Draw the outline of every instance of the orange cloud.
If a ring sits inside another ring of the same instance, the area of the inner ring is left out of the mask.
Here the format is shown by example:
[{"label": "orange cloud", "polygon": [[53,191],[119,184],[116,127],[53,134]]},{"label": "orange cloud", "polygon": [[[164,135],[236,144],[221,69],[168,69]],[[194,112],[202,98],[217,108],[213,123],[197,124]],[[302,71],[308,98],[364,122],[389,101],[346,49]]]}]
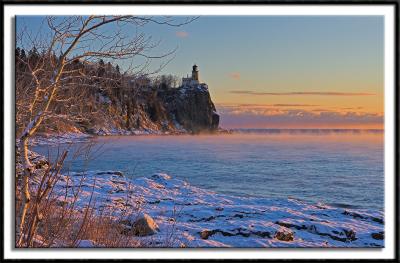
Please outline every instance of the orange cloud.
[{"label": "orange cloud", "polygon": [[236,90],[234,91],[230,91],[230,93],[239,94],[255,95],[259,95],[263,96],[264,95],[281,96],[302,95],[308,95],[329,96],[372,96],[377,94],[371,93],[363,93],[343,92],[259,92],[240,90]]},{"label": "orange cloud", "polygon": [[181,38],[185,38],[188,37],[189,33],[188,35],[188,32],[184,31],[178,31],[175,33],[177,37]]},{"label": "orange cloud", "polygon": [[274,104],[271,106],[280,107],[314,107],[319,106],[321,105],[307,104]]},{"label": "orange cloud", "polygon": [[233,79],[238,80],[241,78],[241,74],[238,72],[231,72],[230,74],[229,72],[229,77]]},{"label": "orange cloud", "polygon": [[[365,112],[359,112],[352,110],[347,111],[323,108],[310,109],[286,107],[280,107],[274,106],[279,104],[266,105],[254,104],[235,104],[225,105],[217,104],[216,106],[221,117],[221,125],[226,128],[239,127],[327,127],[383,127],[383,113]],[[303,107],[308,104],[304,104]]]},{"label": "orange cloud", "polygon": [[300,104],[294,103],[296,104],[291,103],[277,104],[248,104],[240,103],[242,104],[228,103],[222,103],[217,104],[218,107],[227,108],[262,108],[281,107],[285,108],[286,107],[318,107],[322,105],[312,104]]}]

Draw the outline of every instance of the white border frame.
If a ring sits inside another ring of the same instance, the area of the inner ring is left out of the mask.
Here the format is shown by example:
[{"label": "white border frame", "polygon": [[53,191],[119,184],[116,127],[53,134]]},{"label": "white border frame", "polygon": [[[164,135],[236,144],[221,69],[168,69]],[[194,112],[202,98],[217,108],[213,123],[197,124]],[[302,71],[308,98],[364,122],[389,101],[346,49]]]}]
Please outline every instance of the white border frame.
[{"label": "white border frame", "polygon": [[[170,6],[166,5],[116,5],[63,5],[61,9],[59,5],[18,5],[8,4],[4,5],[4,36],[5,41],[4,46],[4,148],[4,216],[4,253],[4,259],[149,259],[185,259],[189,258],[198,259],[224,258],[229,259],[318,259],[322,258],[331,259],[393,259],[395,255],[395,190],[394,186],[395,176],[395,149],[395,107],[394,103],[395,93],[395,49],[394,45],[395,37],[395,8],[394,4],[380,5],[294,5],[287,6],[281,5],[225,5],[221,6],[203,5]],[[14,145],[12,123],[14,123],[14,95],[12,91],[13,66],[14,43],[12,43],[14,31],[12,20],[15,15],[45,15],[52,14],[57,15],[122,14],[133,14],[132,9],[136,15],[379,15],[384,16],[385,70],[384,78],[385,86],[385,211],[385,248],[381,249],[250,249],[123,249],[116,250],[112,249],[57,249],[37,250],[13,249],[14,223],[10,216],[13,212],[12,201],[10,192],[5,190],[12,189],[13,182],[12,177],[13,158],[10,151]]]}]

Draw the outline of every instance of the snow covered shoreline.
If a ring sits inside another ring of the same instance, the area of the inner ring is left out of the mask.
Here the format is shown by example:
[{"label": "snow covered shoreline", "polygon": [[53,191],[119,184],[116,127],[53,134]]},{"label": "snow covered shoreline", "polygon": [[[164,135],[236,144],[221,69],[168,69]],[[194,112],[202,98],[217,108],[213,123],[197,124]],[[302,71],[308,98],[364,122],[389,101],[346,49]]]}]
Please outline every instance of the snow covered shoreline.
[{"label": "snow covered shoreline", "polygon": [[97,211],[112,210],[116,215],[134,213],[140,213],[150,215],[158,226],[159,230],[156,234],[137,238],[142,241],[153,246],[166,246],[165,240],[169,239],[168,246],[177,247],[384,247],[384,227],[383,212],[358,209],[349,209],[337,208],[321,204],[310,204],[294,199],[275,199],[238,197],[220,194],[193,186],[182,180],[172,178],[166,174],[159,173],[151,176],[132,179],[126,178],[121,172],[113,171],[91,171],[86,173],[71,173],[58,183],[57,190],[64,191],[73,181],[75,185],[81,183],[84,177],[82,192],[77,203],[77,209],[83,209],[88,202],[92,191],[95,205]]}]

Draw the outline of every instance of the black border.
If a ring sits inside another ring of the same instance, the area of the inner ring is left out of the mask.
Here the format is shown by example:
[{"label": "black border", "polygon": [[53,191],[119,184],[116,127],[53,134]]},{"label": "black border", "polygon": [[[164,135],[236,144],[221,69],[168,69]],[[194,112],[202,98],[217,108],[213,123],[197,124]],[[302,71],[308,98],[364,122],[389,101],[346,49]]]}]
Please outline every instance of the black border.
[{"label": "black border", "polygon": [[[113,1],[107,0],[40,0],[5,0],[1,2],[1,11],[4,25],[4,5],[49,5],[88,4],[105,5],[126,4],[155,5],[159,4],[178,5],[247,5],[251,4],[256,5],[389,5],[394,6],[395,16],[394,26],[395,40],[395,58],[394,73],[395,89],[394,94],[395,112],[395,143],[394,147],[395,167],[395,182],[394,186],[395,194],[395,258],[391,259],[347,259],[348,262],[399,262],[400,254],[399,234],[400,222],[399,214],[400,206],[400,187],[399,183],[400,167],[400,107],[399,58],[400,54],[399,29],[400,25],[399,4],[396,0],[373,0],[369,1],[363,0],[344,1],[336,0],[302,0],[223,0],[150,0],[117,0]],[[4,259],[4,222],[4,199],[1,197],[1,233],[2,237],[1,262],[47,262],[51,261],[70,262],[86,261],[113,262],[167,261],[188,261],[189,259],[177,259],[173,260],[165,259],[113,259],[39,259]],[[263,261],[278,262],[293,261],[304,262],[313,261],[340,262],[345,260],[341,259],[257,259],[247,259],[246,261],[263,262]],[[2,135],[1,143],[3,150],[3,156],[8,153],[4,147],[4,108],[2,108],[1,136]],[[1,188],[1,195],[4,196],[4,163],[0,161],[0,165],[3,175],[0,182]],[[1,55],[3,61],[1,68],[1,78],[4,84],[4,69],[5,65],[4,56],[4,48],[1,48]],[[193,261],[220,261],[229,259],[190,259]],[[4,35],[4,27],[1,27],[3,44],[8,37]],[[2,105],[4,105],[4,90],[0,94],[2,101]],[[242,259],[231,259],[231,261],[245,261]]]}]

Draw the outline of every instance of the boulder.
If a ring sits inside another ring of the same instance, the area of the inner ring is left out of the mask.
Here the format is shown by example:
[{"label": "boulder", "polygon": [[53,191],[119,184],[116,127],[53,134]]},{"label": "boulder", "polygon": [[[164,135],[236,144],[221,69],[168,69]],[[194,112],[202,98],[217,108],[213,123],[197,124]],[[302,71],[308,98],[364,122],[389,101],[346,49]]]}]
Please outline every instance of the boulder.
[{"label": "boulder", "polygon": [[381,232],[377,233],[372,233],[371,235],[373,239],[379,240],[383,240],[384,238],[384,232]]},{"label": "boulder", "polygon": [[170,180],[171,178],[172,177],[167,174],[163,173],[156,173],[151,176],[153,180],[160,181]]},{"label": "boulder", "polygon": [[121,223],[125,225],[126,229],[122,232],[125,234],[139,236],[147,236],[152,235],[159,231],[159,228],[157,224],[152,217],[147,214],[142,214],[141,212],[141,214],[133,216],[132,216],[126,220],[122,221]]},{"label": "boulder", "polygon": [[212,231],[205,229],[206,230],[202,230],[200,233],[200,236],[201,238],[206,240],[207,239],[213,234],[213,231]]},{"label": "boulder", "polygon": [[282,228],[275,233],[274,238],[278,239],[279,240],[289,242],[294,240],[294,233],[289,230]]},{"label": "boulder", "polygon": [[348,241],[352,241],[357,240],[356,233],[356,232],[351,229],[349,230],[344,229],[345,234]]},{"label": "boulder", "polygon": [[114,171],[113,174],[117,176],[122,177],[124,176],[122,172],[118,171]]}]

